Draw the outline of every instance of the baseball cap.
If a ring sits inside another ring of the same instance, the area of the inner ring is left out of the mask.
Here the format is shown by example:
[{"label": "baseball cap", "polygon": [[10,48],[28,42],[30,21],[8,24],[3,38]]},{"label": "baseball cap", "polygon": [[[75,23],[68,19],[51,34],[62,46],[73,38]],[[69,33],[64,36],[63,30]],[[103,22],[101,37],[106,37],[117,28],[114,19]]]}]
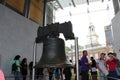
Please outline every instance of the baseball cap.
[{"label": "baseball cap", "polygon": [[109,54],[113,55],[115,55],[111,52],[109,52],[108,55],[111,55]]}]

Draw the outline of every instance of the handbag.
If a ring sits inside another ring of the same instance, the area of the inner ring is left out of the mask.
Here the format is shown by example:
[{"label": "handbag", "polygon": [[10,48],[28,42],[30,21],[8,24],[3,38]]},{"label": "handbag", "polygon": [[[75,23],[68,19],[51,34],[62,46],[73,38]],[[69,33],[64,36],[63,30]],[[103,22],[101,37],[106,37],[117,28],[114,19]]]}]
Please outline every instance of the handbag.
[{"label": "handbag", "polygon": [[96,67],[92,67],[91,70],[92,72],[96,72],[97,71]]}]

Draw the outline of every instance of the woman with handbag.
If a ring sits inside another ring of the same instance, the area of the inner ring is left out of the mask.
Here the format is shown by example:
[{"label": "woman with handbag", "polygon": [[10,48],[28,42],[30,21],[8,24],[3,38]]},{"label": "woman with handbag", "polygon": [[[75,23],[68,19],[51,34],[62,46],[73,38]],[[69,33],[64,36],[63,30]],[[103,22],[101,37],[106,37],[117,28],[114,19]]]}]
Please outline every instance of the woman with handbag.
[{"label": "woman with handbag", "polygon": [[91,61],[90,65],[91,71],[92,80],[97,80],[97,71],[96,62],[94,58],[95,57],[91,57],[90,59]]}]

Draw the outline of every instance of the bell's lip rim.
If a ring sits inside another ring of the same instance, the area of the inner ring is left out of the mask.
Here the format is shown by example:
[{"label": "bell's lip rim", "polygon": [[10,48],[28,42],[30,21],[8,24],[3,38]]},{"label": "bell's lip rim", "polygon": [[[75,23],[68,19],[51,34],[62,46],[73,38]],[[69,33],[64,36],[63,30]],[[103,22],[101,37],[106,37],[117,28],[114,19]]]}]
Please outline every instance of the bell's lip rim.
[{"label": "bell's lip rim", "polygon": [[73,67],[75,65],[71,64],[58,64],[60,65],[56,64],[45,64],[41,65],[37,66],[37,65],[33,67],[36,68],[51,68],[54,67],[52,68],[58,67],[62,68],[67,67]]}]

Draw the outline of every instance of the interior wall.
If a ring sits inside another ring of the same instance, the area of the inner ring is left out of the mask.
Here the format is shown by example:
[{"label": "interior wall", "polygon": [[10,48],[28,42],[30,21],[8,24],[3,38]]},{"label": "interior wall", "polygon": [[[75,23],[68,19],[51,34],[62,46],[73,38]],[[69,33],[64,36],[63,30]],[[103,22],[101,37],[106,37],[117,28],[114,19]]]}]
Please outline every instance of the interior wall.
[{"label": "interior wall", "polygon": [[[1,68],[3,71],[5,75],[6,76],[10,76],[11,74],[11,67],[12,61],[16,54],[17,56],[17,54],[21,55],[21,59],[19,60],[22,60],[25,56],[28,60],[28,64],[31,60],[32,62],[33,56],[33,44],[35,39],[37,35],[37,29],[39,25],[28,19],[22,16],[8,8],[3,5],[0,4],[0,58]],[[37,56],[39,60],[40,57],[38,56],[41,56],[42,46],[40,45],[42,44],[38,45],[37,50]],[[11,79],[7,79],[5,80],[9,80]]]},{"label": "interior wall", "polygon": [[120,34],[119,36],[120,32],[120,11],[119,11],[112,20],[112,25],[113,37],[113,41],[114,39],[113,44],[113,48],[115,52],[116,52],[119,59],[120,59]]}]

